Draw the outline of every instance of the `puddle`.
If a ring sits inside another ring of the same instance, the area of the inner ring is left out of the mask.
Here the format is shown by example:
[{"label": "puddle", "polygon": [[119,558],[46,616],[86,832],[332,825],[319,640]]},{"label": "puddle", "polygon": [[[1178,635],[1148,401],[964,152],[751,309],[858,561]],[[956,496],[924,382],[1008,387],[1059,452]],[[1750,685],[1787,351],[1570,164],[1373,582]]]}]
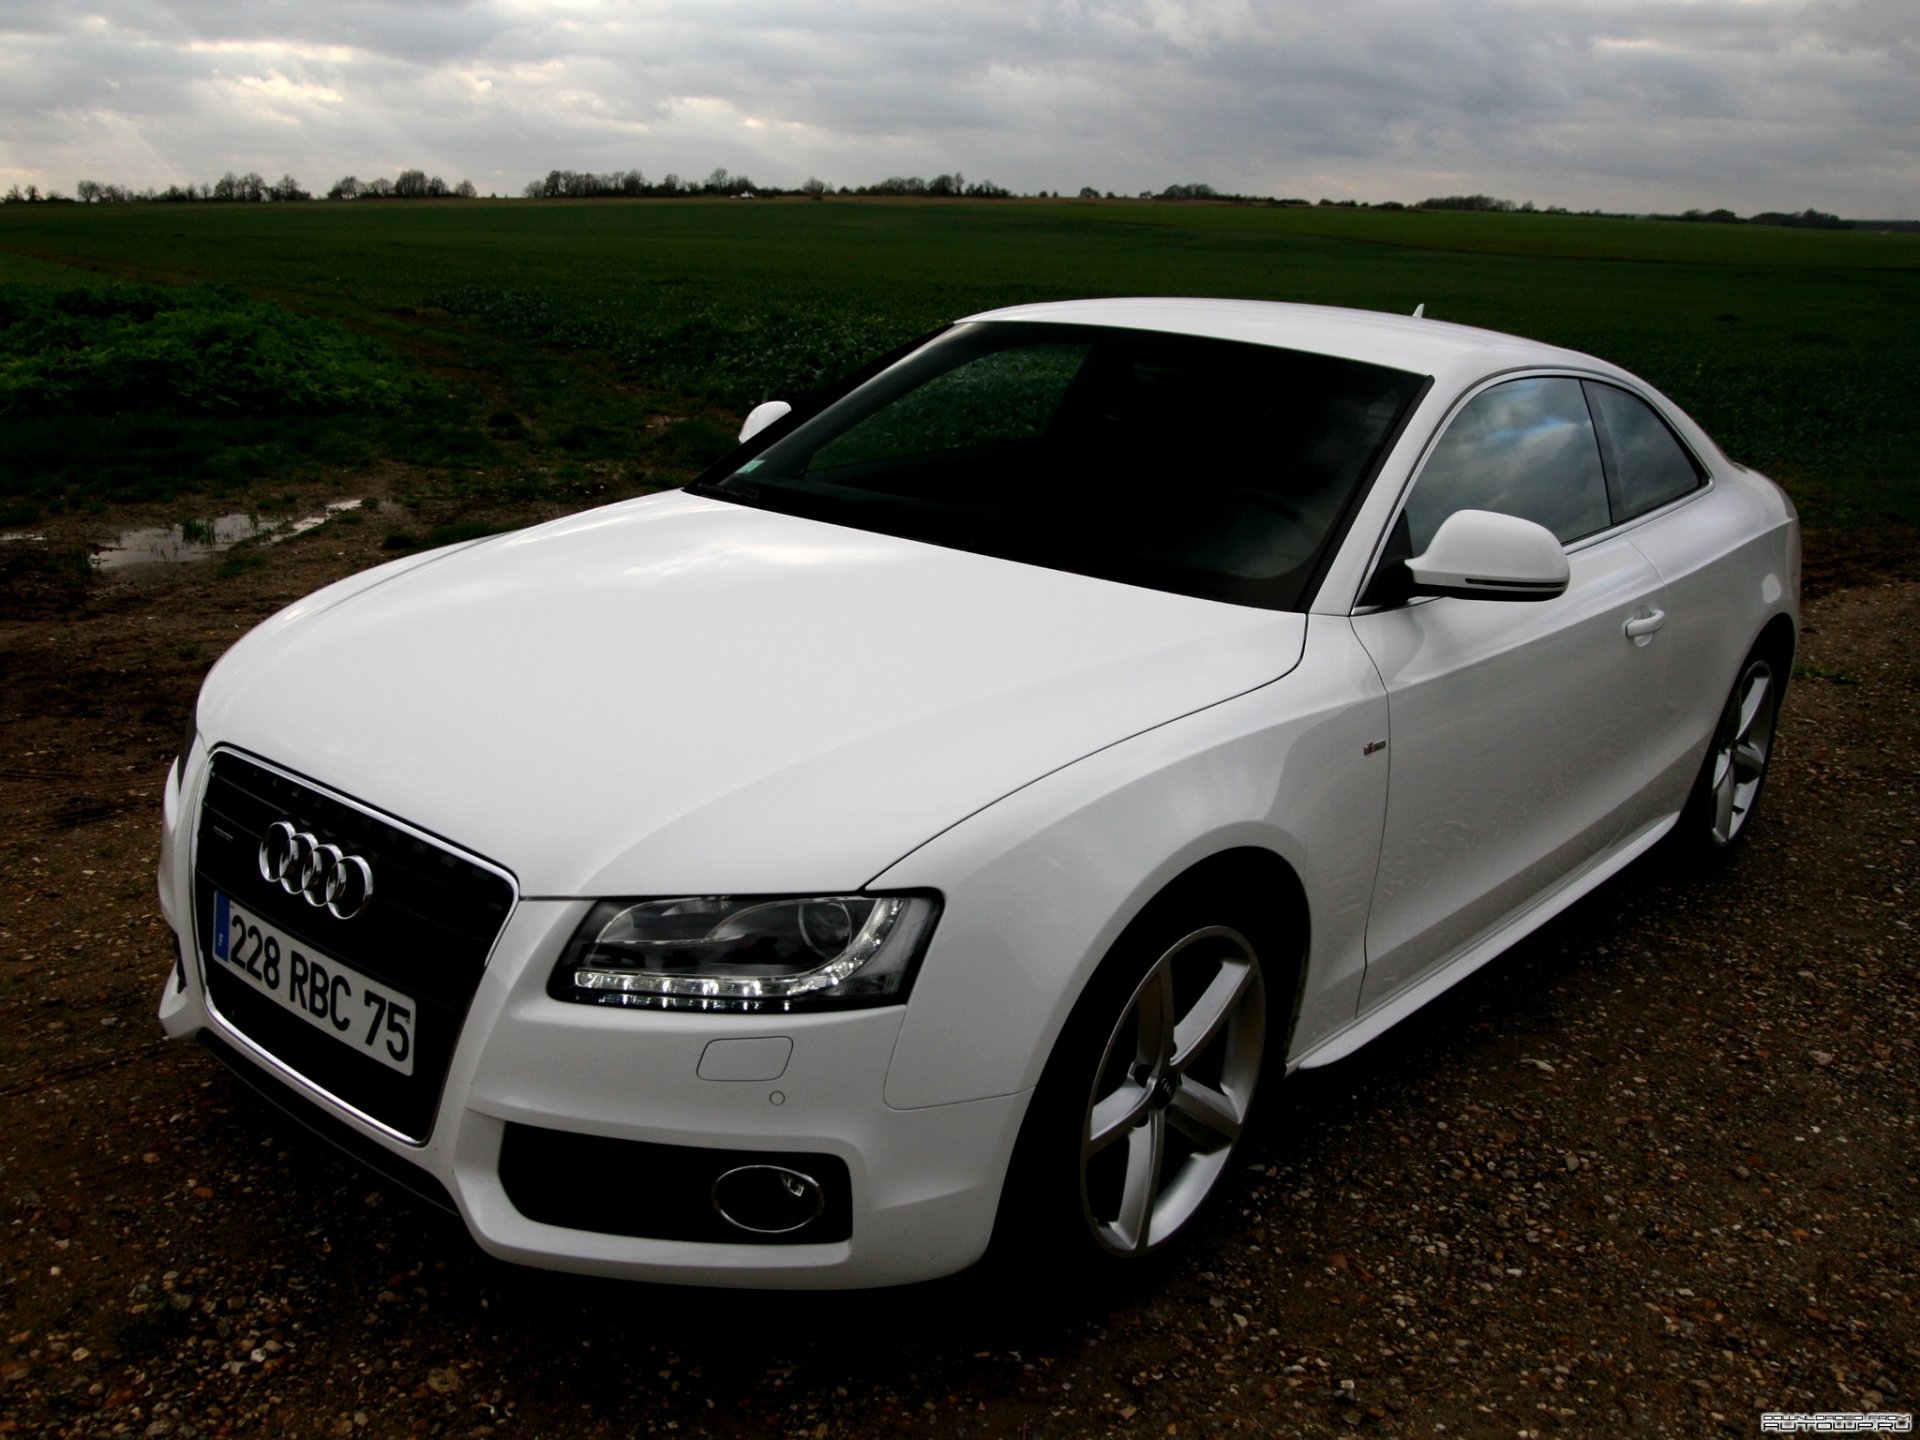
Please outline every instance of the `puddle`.
[{"label": "puddle", "polygon": [[122,532],[114,543],[99,548],[91,558],[96,569],[111,571],[146,565],[198,561],[223,552],[241,542],[258,538],[270,544],[315,528],[335,516],[361,507],[363,500],[355,499],[328,504],[322,511],[290,521],[272,521],[244,512],[172,526],[140,528]]}]

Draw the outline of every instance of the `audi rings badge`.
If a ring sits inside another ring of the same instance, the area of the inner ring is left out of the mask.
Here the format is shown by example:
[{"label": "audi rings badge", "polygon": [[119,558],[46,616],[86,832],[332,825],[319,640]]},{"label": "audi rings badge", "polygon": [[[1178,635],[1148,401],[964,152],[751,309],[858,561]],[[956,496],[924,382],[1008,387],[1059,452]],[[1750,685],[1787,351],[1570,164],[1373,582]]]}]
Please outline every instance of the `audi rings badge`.
[{"label": "audi rings badge", "polygon": [[370,866],[361,856],[344,854],[336,845],[319,842],[313,834],[296,830],[290,822],[281,819],[270,826],[262,837],[257,858],[261,877],[280,886],[289,895],[302,895],[311,906],[325,908],[338,919],[350,920],[359,914],[373,897],[373,882]]}]

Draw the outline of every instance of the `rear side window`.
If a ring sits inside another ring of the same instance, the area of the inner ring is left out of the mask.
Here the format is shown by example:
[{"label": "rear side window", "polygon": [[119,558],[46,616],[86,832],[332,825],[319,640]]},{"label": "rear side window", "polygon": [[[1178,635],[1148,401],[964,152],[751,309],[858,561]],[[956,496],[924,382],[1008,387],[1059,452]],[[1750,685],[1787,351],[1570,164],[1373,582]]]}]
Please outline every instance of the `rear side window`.
[{"label": "rear side window", "polygon": [[1405,508],[1412,554],[1423,553],[1442,522],[1459,509],[1480,509],[1539,522],[1565,543],[1606,528],[1612,523],[1598,440],[1580,380],[1567,377],[1535,377],[1497,384],[1473,398],[1454,418],[1427,461]]},{"label": "rear side window", "polygon": [[1602,432],[1602,440],[1618,489],[1618,519],[1623,521],[1657,508],[1697,488],[1703,479],[1699,466],[1658,414],[1639,397],[1611,385],[1588,381],[1586,390]]}]

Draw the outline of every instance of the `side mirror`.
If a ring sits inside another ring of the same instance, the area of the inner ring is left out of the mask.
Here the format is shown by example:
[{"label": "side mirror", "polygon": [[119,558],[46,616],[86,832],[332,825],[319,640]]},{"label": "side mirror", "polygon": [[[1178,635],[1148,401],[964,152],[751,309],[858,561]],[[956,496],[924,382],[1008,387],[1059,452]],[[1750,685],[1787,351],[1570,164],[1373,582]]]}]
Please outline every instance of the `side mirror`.
[{"label": "side mirror", "polygon": [[773,400],[758,404],[747,416],[739,433],[738,442],[742,444],[791,412],[792,407],[788,402]]},{"label": "side mirror", "polygon": [[1442,523],[1424,553],[1405,562],[1412,593],[1470,598],[1528,601],[1550,600],[1566,592],[1570,573],[1564,549],[1554,534],[1535,522],[1499,513],[1467,509],[1455,512]]}]

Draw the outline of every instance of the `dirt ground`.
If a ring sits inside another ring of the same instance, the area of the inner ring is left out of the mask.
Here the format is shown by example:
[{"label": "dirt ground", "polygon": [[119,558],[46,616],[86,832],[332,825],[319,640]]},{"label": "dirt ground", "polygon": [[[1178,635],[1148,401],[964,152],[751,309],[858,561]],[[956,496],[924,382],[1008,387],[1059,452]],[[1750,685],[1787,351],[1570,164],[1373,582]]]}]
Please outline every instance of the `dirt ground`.
[{"label": "dirt ground", "polygon": [[[760,1296],[581,1281],[487,1260],[454,1223],[378,1183],[254,1102],[197,1047],[165,1043],[152,1016],[170,958],[152,884],[162,778],[201,675],[234,638],[282,602],[385,555],[394,511],[335,521],[245,562],[147,567],[81,586],[70,573],[15,564],[0,594],[0,1243],[0,1436],[361,1435],[1202,1436],[1366,1433],[1503,1437],[1758,1434],[1760,1412],[1920,1409],[1919,980],[1911,900],[1920,778],[1920,581],[1874,552],[1808,546],[1815,595],[1764,806],[1744,854],[1716,876],[1683,879],[1652,857],[1376,1044],[1279,1088],[1215,1222],[1178,1261],[1107,1294],[1047,1294],[989,1275],[870,1295]],[[50,545],[165,517],[118,511],[49,525]]]}]

